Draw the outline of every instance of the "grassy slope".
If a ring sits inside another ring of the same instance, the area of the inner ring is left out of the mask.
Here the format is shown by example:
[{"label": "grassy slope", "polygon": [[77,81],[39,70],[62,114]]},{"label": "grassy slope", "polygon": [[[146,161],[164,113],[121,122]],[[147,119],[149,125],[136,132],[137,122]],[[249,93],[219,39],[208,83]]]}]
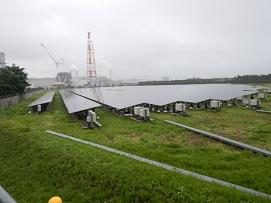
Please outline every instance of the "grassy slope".
[{"label": "grassy slope", "polygon": [[269,96],[265,102],[261,102],[263,103],[261,104],[263,108],[263,110],[266,110],[271,111],[271,97]]},{"label": "grassy slope", "polygon": [[260,87],[267,88],[271,88],[271,83],[249,83],[251,84],[247,84],[250,85]]},{"label": "grassy slope", "polygon": [[[208,131],[241,141],[271,150],[271,135],[270,137],[271,127],[270,125],[271,121],[271,114],[256,113],[255,110],[238,107],[232,107],[228,108],[224,108],[218,112],[214,112],[203,110],[191,110],[187,112],[193,117],[187,117],[175,116],[167,114],[154,114],[154,117],[160,119],[167,119],[177,121],[186,124],[190,126]],[[271,96],[267,100],[262,102],[263,109],[267,110],[271,110]]]},{"label": "grassy slope", "polygon": [[[271,193],[270,183],[271,179],[271,162],[269,158],[243,151],[203,138],[181,129],[164,123],[158,119],[168,118],[192,124],[203,120],[205,124],[200,124],[202,128],[222,131],[229,135],[236,130],[235,124],[241,120],[240,118],[250,115],[256,122],[243,121],[238,127],[242,132],[238,138],[270,149],[270,137],[265,136],[266,142],[262,142],[261,137],[271,131],[266,122],[270,122],[270,115],[260,114],[247,110],[237,109],[227,109],[217,113],[203,111],[197,112],[190,112],[194,115],[190,119],[162,114],[154,114],[156,119],[153,124],[149,123],[138,123],[129,119],[120,118],[102,110],[98,111],[104,128],[94,130],[86,130],[80,129],[78,122],[71,121],[66,112],[62,102],[57,94],[54,103],[54,111],[38,115],[26,114],[25,106],[30,100],[17,105],[17,107],[0,112],[0,162],[5,164],[0,164],[0,183],[20,202],[46,202],[53,194],[58,194],[64,197],[65,202],[82,202],[110,200],[115,201],[175,201],[204,202],[253,201],[262,202],[263,200],[234,190],[197,180],[193,178],[172,173],[96,149],[60,139],[44,133],[45,129],[50,129],[111,146],[116,148],[204,174],[269,193]],[[259,137],[259,141],[246,134],[250,125],[257,126],[259,121],[266,132],[252,130],[251,135]],[[206,120],[213,120],[215,116],[215,121],[227,126],[221,129],[219,124],[214,125]],[[224,118],[227,122],[218,120]],[[228,119],[234,117],[234,121]]]}]

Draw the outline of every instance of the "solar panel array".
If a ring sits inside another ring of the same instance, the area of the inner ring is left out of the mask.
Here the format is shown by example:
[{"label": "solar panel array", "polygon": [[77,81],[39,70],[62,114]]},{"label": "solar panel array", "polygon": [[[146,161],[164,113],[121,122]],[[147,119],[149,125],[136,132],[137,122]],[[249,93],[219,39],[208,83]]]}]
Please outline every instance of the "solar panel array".
[{"label": "solar panel array", "polygon": [[70,114],[78,112],[85,110],[90,109],[101,106],[101,105],[88,99],[84,98],[73,93],[69,92],[65,90],[60,90],[60,93],[64,103],[69,113]]},{"label": "solar panel array", "polygon": [[121,109],[133,106],[144,103],[153,104],[153,105],[162,106],[179,101],[193,103],[197,103],[211,99],[224,100],[228,100],[239,97],[245,95],[251,94],[256,92],[256,90],[246,85],[218,84],[207,84],[203,85],[201,84],[199,85],[170,85],[148,86],[131,86],[111,87],[89,88],[78,88],[68,90],[75,93],[91,99],[99,103],[107,105],[113,107],[117,109]]},{"label": "solar panel array", "polygon": [[28,105],[28,107],[30,107],[43,104],[47,103],[51,103],[53,99],[55,92],[56,91],[51,91],[47,93],[36,100],[35,101]]}]

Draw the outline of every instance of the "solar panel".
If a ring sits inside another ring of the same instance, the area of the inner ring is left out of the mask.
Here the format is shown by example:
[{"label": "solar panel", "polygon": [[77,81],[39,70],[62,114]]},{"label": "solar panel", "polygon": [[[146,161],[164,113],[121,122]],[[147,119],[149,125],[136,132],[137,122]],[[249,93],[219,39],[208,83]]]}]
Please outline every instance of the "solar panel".
[{"label": "solar panel", "polygon": [[76,93],[92,99],[100,103],[108,105],[115,108],[120,109],[130,106],[141,104],[143,97],[141,100],[138,96],[131,94],[130,95],[128,91],[123,91],[123,89],[115,88],[109,88],[111,89],[105,88],[81,88],[83,89],[70,90]]},{"label": "solar panel", "polygon": [[69,114],[78,112],[89,109],[101,106],[101,105],[88,99],[84,98],[73,93],[69,92],[65,90],[60,90],[60,93],[64,103],[69,113]]},{"label": "solar panel", "polygon": [[56,91],[51,91],[47,93],[36,100],[27,106],[30,107],[38,105],[47,103],[51,103],[53,99],[55,92]]},{"label": "solar panel", "polygon": [[256,92],[254,89],[247,85],[218,84],[200,84],[198,85],[170,85],[148,86],[129,86],[111,87],[89,88],[83,88],[69,89],[71,91],[94,100],[100,103],[119,109],[121,109],[140,104],[145,103],[161,106],[175,102],[181,101],[184,102],[197,103],[211,99],[225,100],[229,100],[237,97],[249,94]]}]

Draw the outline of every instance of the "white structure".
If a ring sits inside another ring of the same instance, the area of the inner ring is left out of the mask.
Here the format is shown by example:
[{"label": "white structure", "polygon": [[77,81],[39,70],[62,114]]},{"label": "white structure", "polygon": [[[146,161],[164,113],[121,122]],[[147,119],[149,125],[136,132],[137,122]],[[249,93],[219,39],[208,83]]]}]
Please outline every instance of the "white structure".
[{"label": "white structure", "polygon": [[175,111],[178,112],[184,112],[186,109],[186,105],[183,103],[176,103],[175,106]]},{"label": "white structure", "polygon": [[215,109],[217,109],[221,107],[221,102],[217,100],[211,100],[210,103],[210,108]]},{"label": "white structure", "polygon": [[258,98],[261,99],[266,99],[266,93],[264,92],[259,92],[258,94]]},{"label": "white structure", "polygon": [[149,108],[141,108],[140,111],[140,117],[145,118],[143,119],[147,119],[149,116]]},{"label": "white structure", "polygon": [[0,68],[6,67],[5,66],[5,54],[2,52],[0,52]]},{"label": "white structure", "polygon": [[87,123],[95,123],[97,119],[96,113],[91,110],[89,110],[87,118]]},{"label": "white structure", "polygon": [[145,120],[147,120],[149,117],[150,113],[149,108],[137,107],[139,106],[135,107],[134,108],[134,115],[137,117],[139,117]]},{"label": "white structure", "polygon": [[251,99],[247,97],[243,97],[242,104],[244,106],[256,107],[260,107],[261,103],[261,100],[259,99]]},{"label": "white structure", "polygon": [[245,106],[249,106],[250,104],[250,98],[247,97],[243,97],[242,101],[242,105]]},{"label": "white structure", "polygon": [[134,107],[134,115],[139,116],[140,116],[140,109],[144,108],[142,107]]},{"label": "white structure", "polygon": [[250,102],[250,106],[253,107],[260,107],[261,103],[261,100],[259,99],[251,99]]},{"label": "white structure", "polygon": [[40,103],[38,106],[37,104],[37,111],[40,113],[42,110]]}]

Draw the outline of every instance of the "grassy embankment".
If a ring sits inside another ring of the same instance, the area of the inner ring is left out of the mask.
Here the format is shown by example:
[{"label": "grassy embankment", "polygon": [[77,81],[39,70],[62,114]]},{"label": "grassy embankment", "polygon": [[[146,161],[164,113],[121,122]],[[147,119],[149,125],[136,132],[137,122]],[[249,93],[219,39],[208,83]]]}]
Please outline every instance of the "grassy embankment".
[{"label": "grassy embankment", "polygon": [[[271,150],[271,115],[257,113],[252,110],[237,108],[226,108],[217,113],[206,111],[188,111],[193,116],[188,118],[166,114],[152,114],[155,119],[154,123],[138,123],[128,118],[120,118],[100,109],[96,112],[101,116],[102,129],[84,130],[79,127],[79,123],[71,120],[68,115],[58,93],[54,101],[53,110],[39,115],[28,114],[25,107],[33,98],[21,103],[15,107],[0,112],[0,183],[20,202],[46,202],[53,195],[61,195],[65,202],[120,201],[127,202],[133,201],[206,202],[262,202],[267,200],[249,195],[235,190],[198,180],[194,178],[173,173],[90,147],[64,140],[45,133],[47,129],[53,130],[109,146],[189,170],[271,194],[271,159],[216,142],[163,122],[162,119],[170,119],[227,136],[248,143]],[[270,109],[270,97],[264,104],[265,108]]]},{"label": "grassy embankment", "polygon": [[271,88],[271,83],[249,83],[248,85],[256,86],[262,88]]}]

